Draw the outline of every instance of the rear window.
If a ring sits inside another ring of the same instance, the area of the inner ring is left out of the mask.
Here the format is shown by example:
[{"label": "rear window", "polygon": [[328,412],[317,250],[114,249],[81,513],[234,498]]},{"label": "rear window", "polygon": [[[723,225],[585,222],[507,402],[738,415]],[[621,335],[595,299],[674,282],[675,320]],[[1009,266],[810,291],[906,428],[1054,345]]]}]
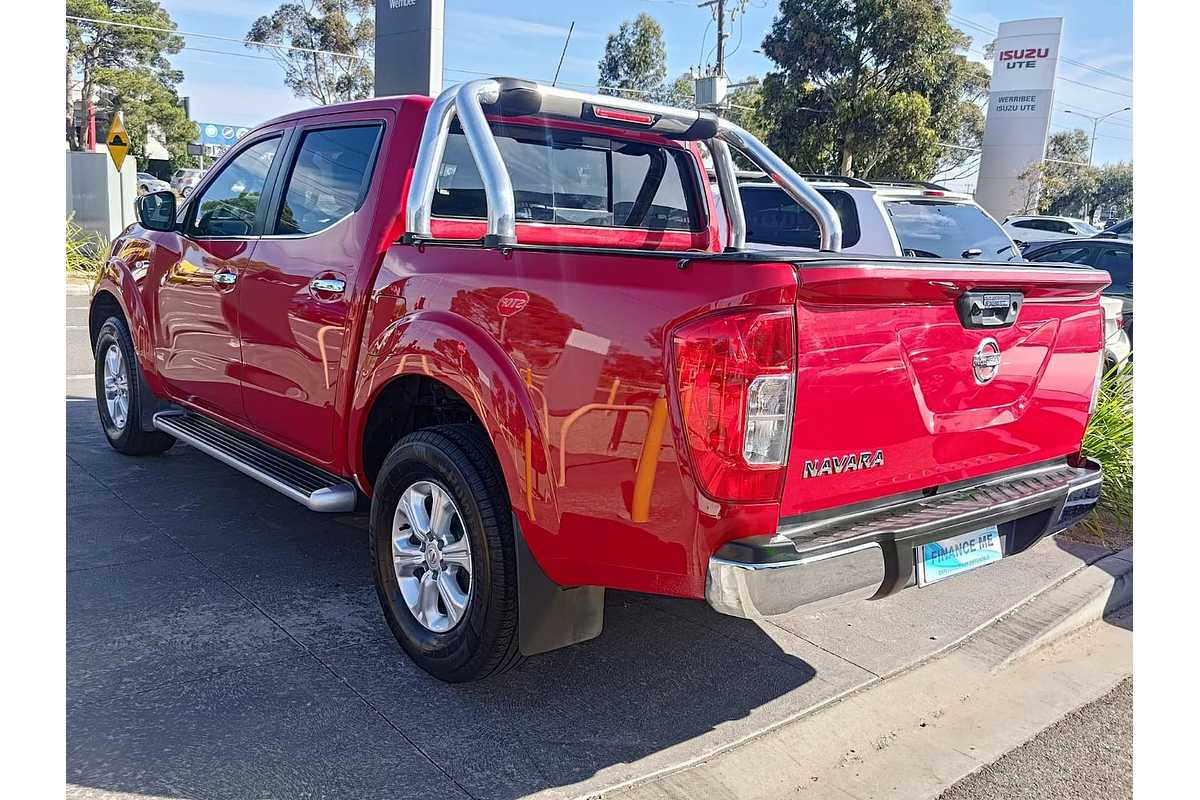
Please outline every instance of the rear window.
[{"label": "rear window", "polygon": [[1112,280],[1108,293],[1132,295],[1132,253],[1130,249],[1122,248],[1106,248],[1100,254],[1095,266],[1108,272]]},{"label": "rear window", "polygon": [[[743,186],[739,188],[745,217],[747,242],[815,249],[820,247],[820,233],[816,219],[778,186]],[[844,247],[852,246],[860,240],[860,228],[855,202],[848,193],[838,190],[817,190],[831,203],[841,219]]]},{"label": "rear window", "polygon": [[976,249],[983,251],[976,257],[986,260],[1020,260],[1020,255],[1000,226],[978,207],[970,204],[928,200],[889,201],[885,204],[896,232],[903,254],[907,256],[954,259],[967,258],[966,252]]},{"label": "rear window", "polygon": [[[553,129],[518,126],[494,126],[495,137],[513,185],[517,221],[660,230],[702,230],[706,226],[691,154],[683,150]],[[461,128],[455,127],[448,138],[432,204],[432,214],[439,217],[480,219],[486,217],[486,200],[481,179]]]}]

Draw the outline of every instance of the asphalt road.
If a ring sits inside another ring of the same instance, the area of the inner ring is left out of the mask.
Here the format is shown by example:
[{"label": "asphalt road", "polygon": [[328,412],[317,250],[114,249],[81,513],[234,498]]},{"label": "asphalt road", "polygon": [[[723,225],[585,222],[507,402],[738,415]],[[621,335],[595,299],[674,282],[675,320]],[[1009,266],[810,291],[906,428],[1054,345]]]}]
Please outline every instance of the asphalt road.
[{"label": "asphalt road", "polygon": [[603,635],[591,642],[529,659],[518,670],[484,683],[449,686],[413,667],[384,624],[369,576],[363,517],[317,515],[181,443],[162,456],[128,459],[109,448],[97,423],[84,287],[67,288],[67,793],[68,797],[273,798],[562,798],[578,796],[701,756],[928,658],[1107,551],[1087,544],[1051,540],[962,580],[949,580],[887,600],[797,611],[759,624],[717,615],[703,603],[609,591]]},{"label": "asphalt road", "polygon": [[1133,732],[1132,679],[1126,679],[1107,695],[1077,710],[1021,747],[956,784],[940,796],[939,800],[1123,800],[1132,798],[1132,740]]}]

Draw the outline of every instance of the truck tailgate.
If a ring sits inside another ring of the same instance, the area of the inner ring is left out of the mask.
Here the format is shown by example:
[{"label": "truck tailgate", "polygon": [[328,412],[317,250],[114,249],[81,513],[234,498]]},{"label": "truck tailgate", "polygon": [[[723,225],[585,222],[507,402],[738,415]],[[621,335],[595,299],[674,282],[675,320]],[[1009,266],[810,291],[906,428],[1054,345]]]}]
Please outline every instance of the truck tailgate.
[{"label": "truck tailgate", "polygon": [[[938,486],[1077,452],[1086,425],[1102,347],[1103,317],[1098,294],[1110,281],[1106,272],[1087,269],[1024,266],[831,259],[797,264],[800,285],[796,307],[798,353],[793,428],[780,514],[787,517]],[[1002,308],[1007,294],[1017,311]]]}]

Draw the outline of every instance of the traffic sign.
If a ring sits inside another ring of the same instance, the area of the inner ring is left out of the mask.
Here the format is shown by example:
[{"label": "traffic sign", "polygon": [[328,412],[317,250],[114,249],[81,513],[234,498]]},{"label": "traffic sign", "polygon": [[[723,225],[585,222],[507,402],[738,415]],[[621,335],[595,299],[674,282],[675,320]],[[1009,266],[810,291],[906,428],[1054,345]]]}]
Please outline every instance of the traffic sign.
[{"label": "traffic sign", "polygon": [[129,149],[129,137],[123,121],[121,112],[117,112],[113,117],[110,127],[105,139],[108,150],[116,169],[120,171],[125,157]]}]

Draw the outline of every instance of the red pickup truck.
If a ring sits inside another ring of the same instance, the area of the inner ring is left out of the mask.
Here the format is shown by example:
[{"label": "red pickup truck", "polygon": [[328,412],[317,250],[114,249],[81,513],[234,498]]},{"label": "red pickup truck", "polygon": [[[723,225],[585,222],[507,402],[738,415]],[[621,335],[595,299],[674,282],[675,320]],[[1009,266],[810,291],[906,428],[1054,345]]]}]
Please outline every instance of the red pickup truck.
[{"label": "red pickup truck", "polygon": [[[471,680],[502,671],[528,656],[599,635],[605,587],[704,599],[718,612],[752,618],[849,592],[881,597],[1011,555],[1081,519],[1099,498],[1101,470],[1079,452],[1100,379],[1105,272],[1078,266],[841,256],[840,222],[828,203],[772,152],[739,127],[713,115],[499,78],[463,83],[437,97],[385,97],[292,113],[253,130],[213,167],[180,208],[165,191],[138,199],[138,221],[115,240],[90,304],[99,417],[111,446],[129,455],[161,454],[179,439],[321,513],[369,509],[374,580],[387,622],[415,663],[445,681]],[[822,251],[748,252],[731,148],[768,174],[819,221]]]}]

